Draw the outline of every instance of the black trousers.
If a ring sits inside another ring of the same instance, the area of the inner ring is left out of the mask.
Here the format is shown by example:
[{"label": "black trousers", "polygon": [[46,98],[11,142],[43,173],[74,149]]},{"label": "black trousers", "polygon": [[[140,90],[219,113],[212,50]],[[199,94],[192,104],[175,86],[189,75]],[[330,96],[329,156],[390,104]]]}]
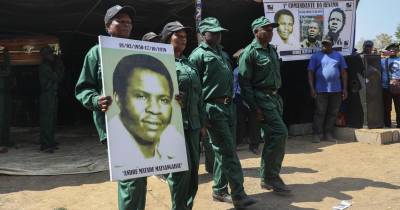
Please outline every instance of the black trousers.
[{"label": "black trousers", "polygon": [[342,99],[342,92],[336,92],[334,93],[318,93],[315,102],[316,109],[314,114],[313,129],[314,134],[330,133],[334,131],[333,130],[336,120],[337,114],[338,114]]},{"label": "black trousers", "polygon": [[259,124],[256,120],[255,117],[255,113],[248,108],[243,102],[240,96],[241,95],[236,95],[234,102],[235,102],[236,106],[236,118],[237,122],[236,129],[236,145],[246,143],[245,138],[248,137],[249,141],[249,149],[258,148],[261,140],[261,129]]}]

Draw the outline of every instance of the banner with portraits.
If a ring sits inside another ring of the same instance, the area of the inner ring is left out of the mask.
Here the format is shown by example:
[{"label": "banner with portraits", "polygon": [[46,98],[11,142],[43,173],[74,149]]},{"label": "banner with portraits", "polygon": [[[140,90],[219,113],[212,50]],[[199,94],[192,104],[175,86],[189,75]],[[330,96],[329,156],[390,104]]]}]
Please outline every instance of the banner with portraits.
[{"label": "banner with portraits", "polygon": [[321,50],[321,41],[324,36],[328,34],[332,36],[334,40],[333,48],[343,55],[351,55],[354,41],[355,24],[356,0],[267,0],[263,0],[264,6],[265,16],[273,22],[279,23],[280,26],[274,30],[274,35],[271,43],[276,45],[279,56],[285,61],[309,59],[314,52]]},{"label": "banner with portraits", "polygon": [[99,36],[99,43],[103,84],[103,92],[105,96],[111,96],[113,101],[106,114],[106,122],[110,176],[112,181],[128,179],[188,170],[188,166],[181,109],[174,96],[179,93],[176,75],[174,53],[171,45],[111,37]]}]

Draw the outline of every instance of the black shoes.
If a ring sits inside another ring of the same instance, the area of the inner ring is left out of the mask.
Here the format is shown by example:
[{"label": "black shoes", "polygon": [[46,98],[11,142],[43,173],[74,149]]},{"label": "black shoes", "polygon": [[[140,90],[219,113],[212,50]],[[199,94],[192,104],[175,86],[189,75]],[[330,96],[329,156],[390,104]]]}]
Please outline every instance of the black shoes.
[{"label": "black shoes", "polygon": [[217,193],[213,192],[212,195],[214,201],[224,202],[228,203],[232,203],[232,198],[230,194],[228,193]]},{"label": "black shoes", "polygon": [[237,198],[233,199],[233,204],[236,209],[242,209],[254,204],[257,203],[257,199],[256,201],[255,199],[248,196],[249,195],[244,194],[244,195]]},{"label": "black shoes", "polygon": [[279,176],[274,178],[269,179],[265,182],[261,182],[260,187],[261,185],[261,188],[269,190],[273,190],[275,193],[285,195],[290,194],[291,191]]}]

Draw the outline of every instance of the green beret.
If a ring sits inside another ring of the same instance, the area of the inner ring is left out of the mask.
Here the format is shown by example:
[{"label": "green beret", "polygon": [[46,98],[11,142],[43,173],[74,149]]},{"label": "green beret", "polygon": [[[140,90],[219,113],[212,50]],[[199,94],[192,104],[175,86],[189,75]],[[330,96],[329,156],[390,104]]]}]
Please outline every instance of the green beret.
[{"label": "green beret", "polygon": [[277,23],[273,23],[268,19],[264,16],[262,16],[258,18],[253,21],[251,25],[253,33],[257,28],[270,25],[271,26],[274,28],[278,27],[280,25]]},{"label": "green beret", "polygon": [[217,19],[213,17],[208,17],[204,19],[199,23],[199,30],[202,35],[205,32],[214,32],[229,31],[226,29],[221,27],[219,22],[218,19]]}]

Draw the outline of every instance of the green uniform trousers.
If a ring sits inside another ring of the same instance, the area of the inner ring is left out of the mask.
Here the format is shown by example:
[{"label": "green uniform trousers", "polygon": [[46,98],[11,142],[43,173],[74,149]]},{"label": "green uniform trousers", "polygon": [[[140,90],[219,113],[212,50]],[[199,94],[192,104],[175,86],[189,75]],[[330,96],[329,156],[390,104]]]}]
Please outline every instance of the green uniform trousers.
[{"label": "green uniform trousers", "polygon": [[278,95],[269,95],[266,99],[264,106],[260,105],[264,115],[264,120],[261,124],[261,126],[264,131],[264,137],[265,143],[262,152],[260,171],[260,175],[261,181],[265,181],[271,178],[279,176],[281,168],[285,153],[285,148],[286,140],[288,135],[288,131],[286,126],[282,118],[283,111],[282,98]]},{"label": "green uniform trousers", "polygon": [[214,153],[212,146],[210,136],[209,138],[208,130],[206,136],[203,140],[203,145],[205,157],[205,168],[208,173],[212,174],[213,172],[215,158]]},{"label": "green uniform trousers", "polygon": [[[196,129],[194,130],[185,130],[186,147],[188,155],[188,161],[189,171],[178,172],[169,174],[167,177],[167,181],[170,188],[172,204],[172,210],[179,210],[192,209],[195,196],[197,192],[198,186],[199,151],[199,145],[200,129]],[[140,210],[145,209],[147,181],[147,177],[145,177],[118,182],[118,204],[120,210]]]},{"label": "green uniform trousers", "polygon": [[55,133],[55,129],[57,118],[57,110],[58,104],[57,95],[56,91],[45,91],[47,92],[42,92],[40,96],[40,142],[42,146],[55,146],[55,139],[54,141]]},{"label": "green uniform trousers", "polygon": [[10,129],[11,117],[11,106],[12,100],[11,102],[10,83],[9,78],[5,77],[0,77],[0,146],[9,146],[13,145],[13,143],[9,138]]},{"label": "green uniform trousers", "polygon": [[228,183],[231,189],[231,194],[233,199],[243,196],[245,194],[243,186],[243,175],[241,165],[237,155],[234,140],[234,133],[233,104],[223,105],[225,104],[206,103],[206,110],[210,125],[208,129],[215,156],[213,175],[213,191],[216,193],[228,193]]},{"label": "green uniform trousers", "polygon": [[172,210],[181,210],[192,209],[194,200],[198,189],[198,179],[199,157],[200,153],[199,149],[199,145],[200,129],[190,130],[186,129],[185,132],[186,148],[188,156],[188,162],[189,170],[187,171],[172,173],[167,177],[167,181],[170,188],[172,205]]},{"label": "green uniform trousers", "polygon": [[118,204],[119,210],[144,210],[145,208],[146,199],[147,187],[147,177],[142,177],[140,178],[132,179],[118,182]]}]

